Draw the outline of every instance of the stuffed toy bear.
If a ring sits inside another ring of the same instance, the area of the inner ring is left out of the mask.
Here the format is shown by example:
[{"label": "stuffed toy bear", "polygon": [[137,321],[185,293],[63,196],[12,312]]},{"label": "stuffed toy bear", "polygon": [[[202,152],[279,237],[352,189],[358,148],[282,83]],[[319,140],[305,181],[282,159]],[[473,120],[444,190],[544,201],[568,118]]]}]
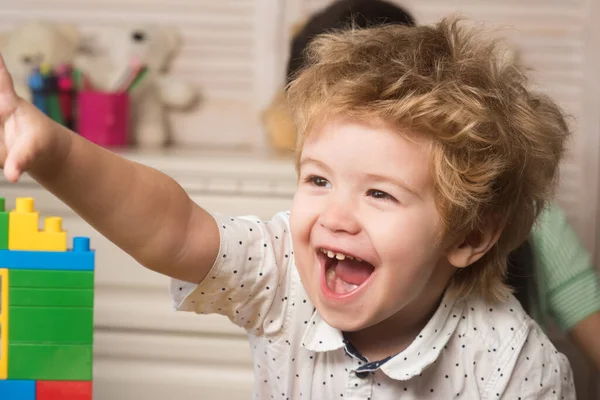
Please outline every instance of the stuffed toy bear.
[{"label": "stuffed toy bear", "polygon": [[96,89],[107,91],[122,91],[124,79],[132,68],[142,65],[147,66],[147,73],[137,86],[130,91],[132,111],[132,142],[139,147],[158,148],[169,143],[168,108],[186,108],[191,106],[197,97],[197,93],[191,84],[167,72],[169,66],[178,51],[180,43],[179,37],[174,29],[159,25],[147,24],[136,26],[116,26],[108,29],[93,39],[91,54],[83,54],[77,58],[76,65],[85,74]]},{"label": "stuffed toy bear", "polygon": [[0,34],[0,52],[13,79],[15,90],[19,96],[31,102],[31,92],[28,86],[28,81],[34,69],[43,64],[54,66],[72,63],[78,50],[80,37],[75,26],[67,24],[60,24],[42,21],[32,21],[17,26],[11,30]]},{"label": "stuffed toy bear", "polygon": [[[320,34],[353,26],[360,28],[385,24],[401,24],[415,26],[414,18],[406,11],[400,7],[389,2],[378,0],[338,0],[311,17],[302,26],[294,28],[293,37],[286,75],[286,84],[290,82],[306,63],[305,50],[312,39]],[[293,151],[296,143],[296,131],[285,104],[286,100],[285,88],[281,88],[275,95],[267,109],[263,111],[261,118],[272,147],[279,151]]]}]

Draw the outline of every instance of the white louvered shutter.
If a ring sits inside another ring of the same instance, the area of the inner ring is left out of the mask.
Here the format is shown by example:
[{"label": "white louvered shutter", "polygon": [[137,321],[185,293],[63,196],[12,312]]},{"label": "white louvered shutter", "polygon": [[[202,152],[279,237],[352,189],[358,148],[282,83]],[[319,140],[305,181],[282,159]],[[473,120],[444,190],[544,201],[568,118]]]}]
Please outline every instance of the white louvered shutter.
[{"label": "white louvered shutter", "polygon": [[172,118],[175,139],[185,145],[195,145],[251,147],[260,144],[262,137],[258,118],[273,89],[272,79],[277,75],[271,70],[275,64],[272,60],[274,52],[271,43],[279,38],[274,31],[282,29],[276,24],[279,0],[44,0],[0,0],[0,32],[25,21],[39,19],[61,22],[75,23],[86,38],[92,38],[106,27],[115,24],[133,24],[142,22],[161,23],[176,27],[182,36],[182,47],[170,71],[186,79],[201,90],[202,105],[192,113],[179,113]]},{"label": "white louvered shutter", "polygon": [[[260,147],[265,137],[260,129],[259,114],[273,92],[283,81],[291,26],[331,1],[327,0],[0,0],[0,32],[31,18],[76,23],[86,35],[93,35],[113,23],[158,22],[179,27],[184,45],[171,71],[190,80],[202,90],[203,104],[197,111],[172,118],[176,140],[183,145]],[[123,399],[144,398],[151,400],[169,398],[217,398],[240,399],[250,398],[253,372],[244,336],[219,317],[202,319],[170,312],[165,282],[156,274],[143,270],[99,237],[94,235],[94,243],[100,246],[99,256],[105,260],[104,267],[98,269],[97,317],[95,377],[98,398]],[[486,0],[407,0],[402,2],[421,23],[435,22],[443,16],[458,11],[467,16],[505,26],[505,30],[518,30],[510,35],[538,71],[537,78],[578,120],[571,156],[564,168],[560,198],[574,224],[590,248],[594,247],[597,197],[600,109],[598,74],[600,67],[598,46],[592,43],[600,33],[600,5],[599,0],[508,0],[501,2]],[[175,156],[153,166],[175,175],[180,172],[195,200],[211,209],[226,209],[235,214],[263,208],[265,215],[285,207],[293,178],[283,177],[285,166],[246,158],[200,159],[201,167],[180,166]],[[6,190],[32,190],[43,204],[53,201],[44,190],[35,191],[28,186],[7,186]],[[84,229],[80,219],[71,214],[71,230]]]},{"label": "white louvered shutter", "polygon": [[[598,137],[600,136],[598,110],[600,105],[598,59],[600,46],[593,44],[600,32],[599,21],[593,20],[594,16],[600,20],[600,6],[592,0],[514,0],[499,2],[480,0],[460,0],[456,1],[436,0],[388,0],[404,6],[415,18],[418,24],[434,23],[446,16],[457,14],[465,17],[469,20],[484,22],[487,26],[501,29],[500,34],[516,45],[522,53],[524,61],[534,68],[534,81],[549,94],[573,117],[571,121],[575,135],[571,143],[569,156],[563,166],[558,201],[566,210],[570,219],[590,250],[596,250],[596,242],[598,191],[598,156],[600,149]],[[297,21],[329,4],[332,0],[287,0],[288,14],[296,14]]]}]

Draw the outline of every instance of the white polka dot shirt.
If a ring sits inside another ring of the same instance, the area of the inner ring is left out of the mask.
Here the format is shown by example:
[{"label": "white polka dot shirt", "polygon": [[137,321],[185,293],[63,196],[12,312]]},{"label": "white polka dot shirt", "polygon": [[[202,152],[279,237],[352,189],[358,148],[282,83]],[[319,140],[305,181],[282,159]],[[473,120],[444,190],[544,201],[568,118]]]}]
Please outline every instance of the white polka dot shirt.
[{"label": "white polka dot shirt", "polygon": [[295,266],[289,226],[289,212],[276,214],[268,223],[254,218],[233,218],[215,214],[220,230],[221,239],[218,257],[208,275],[200,285],[171,280],[171,291],[175,309],[203,314],[214,313],[222,314],[247,331],[253,355],[255,375],[255,399],[460,399],[575,399],[572,372],[567,358],[558,352],[536,324],[525,314],[517,300],[511,297],[506,303],[491,307],[479,301],[456,301],[446,294],[434,315],[410,346],[397,355],[381,360],[368,360],[345,341],[342,332],[330,326],[322,319],[309,300]]}]

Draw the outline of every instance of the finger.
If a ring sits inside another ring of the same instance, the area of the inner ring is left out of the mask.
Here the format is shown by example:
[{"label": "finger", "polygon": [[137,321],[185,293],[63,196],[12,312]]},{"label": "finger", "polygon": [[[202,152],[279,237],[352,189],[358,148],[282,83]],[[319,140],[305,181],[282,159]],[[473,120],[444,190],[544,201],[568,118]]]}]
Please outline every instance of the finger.
[{"label": "finger", "polygon": [[27,140],[18,140],[9,150],[4,166],[4,177],[10,182],[17,182],[22,174],[27,168],[29,163],[32,158],[31,154],[32,150],[27,148]]},{"label": "finger", "polygon": [[5,163],[3,172],[5,177],[8,182],[14,183],[18,182],[19,179],[21,174],[21,170],[18,165],[18,164],[15,160],[11,160],[7,159]]},{"label": "finger", "polygon": [[6,67],[4,60],[0,53],[0,117],[3,117],[12,112],[16,107],[18,102],[18,98],[15,91],[12,78]]}]

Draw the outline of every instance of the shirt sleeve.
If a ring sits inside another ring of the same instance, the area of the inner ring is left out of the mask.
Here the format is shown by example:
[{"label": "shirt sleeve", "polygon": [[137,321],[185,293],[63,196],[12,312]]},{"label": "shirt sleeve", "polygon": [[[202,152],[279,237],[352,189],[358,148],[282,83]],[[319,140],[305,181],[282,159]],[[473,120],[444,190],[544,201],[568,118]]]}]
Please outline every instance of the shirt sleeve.
[{"label": "shirt sleeve", "polygon": [[226,316],[237,325],[256,335],[260,335],[283,324],[283,307],[274,299],[287,296],[288,287],[287,272],[292,255],[291,236],[289,232],[289,213],[279,213],[269,221],[264,222],[255,217],[233,217],[216,214],[212,214],[219,226],[220,238],[220,246],[218,255],[210,271],[203,281],[198,285],[178,280],[172,278],[170,289],[174,307],[180,311],[190,311],[201,314],[221,314]]},{"label": "shirt sleeve", "polygon": [[542,302],[547,308],[549,313],[563,331],[569,330],[586,317],[600,309],[600,286],[597,273],[591,261],[590,255],[581,242],[572,228],[568,223],[565,214],[556,206],[552,206],[541,215],[538,223],[532,232],[531,238],[538,276],[540,281],[538,286]]},{"label": "shirt sleeve", "polygon": [[494,371],[494,378],[503,389],[494,389],[488,398],[534,400],[540,399],[557,400],[576,400],[576,394],[571,366],[567,357],[563,354],[558,352],[551,342],[538,326],[531,328],[527,337],[514,361],[514,365],[509,376],[503,379],[505,372]]}]

